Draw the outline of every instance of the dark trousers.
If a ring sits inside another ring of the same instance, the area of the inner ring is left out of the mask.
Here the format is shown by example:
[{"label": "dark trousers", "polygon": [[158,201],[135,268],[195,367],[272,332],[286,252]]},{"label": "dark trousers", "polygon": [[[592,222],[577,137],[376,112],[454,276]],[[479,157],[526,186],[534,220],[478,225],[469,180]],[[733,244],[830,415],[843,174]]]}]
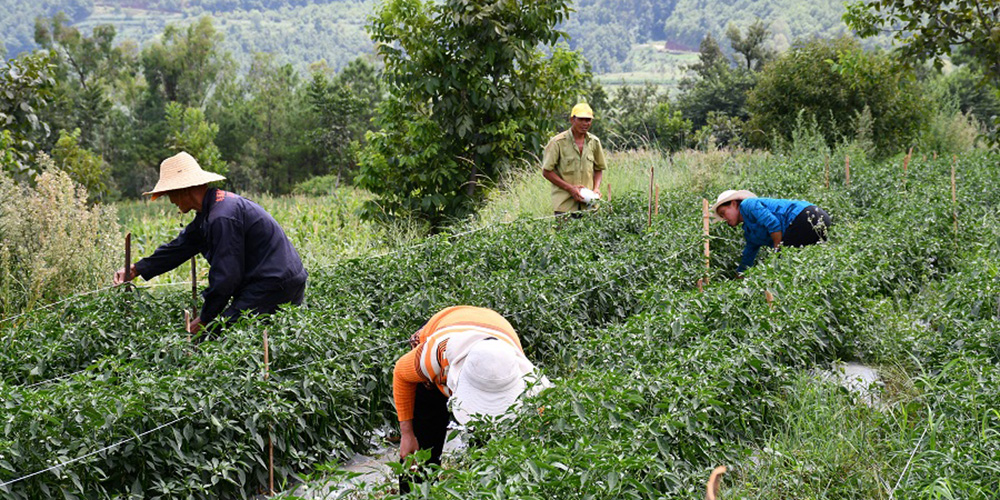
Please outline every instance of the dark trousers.
[{"label": "dark trousers", "polygon": [[827,240],[827,232],[832,223],[830,216],[822,209],[813,205],[802,210],[785,231],[782,238],[782,246],[800,247],[813,244]]},{"label": "dark trousers", "polygon": [[[431,449],[431,456],[427,463],[431,464],[440,465],[444,445],[447,435],[447,427],[451,419],[451,415],[447,405],[448,399],[437,387],[418,384],[417,387],[414,407],[413,430],[420,449]],[[419,475],[404,475],[399,477],[399,485],[400,493],[406,493],[410,491],[409,482],[420,482]]]},{"label": "dark trousers", "polygon": [[235,322],[243,313],[258,314],[272,314],[277,311],[278,307],[283,304],[301,305],[304,299],[304,294],[306,286],[306,281],[299,283],[291,283],[276,288],[270,287],[248,287],[240,292],[233,300],[231,304],[222,315],[228,322]]}]

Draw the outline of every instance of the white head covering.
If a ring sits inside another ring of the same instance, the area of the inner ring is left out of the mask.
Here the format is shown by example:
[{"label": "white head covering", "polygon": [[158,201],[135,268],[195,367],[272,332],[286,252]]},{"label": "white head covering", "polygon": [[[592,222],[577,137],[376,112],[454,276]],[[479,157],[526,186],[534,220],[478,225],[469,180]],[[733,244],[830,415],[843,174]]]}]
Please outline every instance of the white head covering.
[{"label": "white head covering", "polygon": [[748,199],[758,197],[753,192],[746,190],[727,190],[720,193],[715,203],[709,207],[711,217],[716,220],[723,220],[717,212],[717,208],[722,205],[731,201]]},{"label": "white head covering", "polygon": [[[485,415],[494,416],[502,414],[515,403],[528,384],[526,379],[535,369],[534,365],[516,348],[504,341],[493,338],[477,341],[462,360],[451,367],[448,379],[452,392],[452,411],[455,418],[460,424],[464,424],[475,415]],[[552,385],[542,376],[541,385]]]}]

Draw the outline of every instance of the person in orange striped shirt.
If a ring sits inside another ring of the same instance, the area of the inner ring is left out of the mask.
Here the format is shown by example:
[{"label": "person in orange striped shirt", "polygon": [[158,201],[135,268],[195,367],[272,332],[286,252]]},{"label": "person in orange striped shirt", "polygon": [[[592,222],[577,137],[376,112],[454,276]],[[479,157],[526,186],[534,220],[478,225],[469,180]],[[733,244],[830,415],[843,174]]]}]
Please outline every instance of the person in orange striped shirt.
[{"label": "person in orange striped shirt", "polygon": [[535,388],[551,384],[543,377],[539,380],[534,373],[535,367],[524,355],[520,340],[510,323],[498,313],[489,309],[470,306],[452,306],[437,313],[411,337],[412,350],[400,358],[395,365],[393,381],[393,395],[401,430],[400,453],[401,460],[421,448],[432,450],[430,463],[439,464],[449,421],[448,401],[452,399],[452,414],[460,424],[464,424],[474,415],[500,415],[513,405],[532,379],[539,381]]}]

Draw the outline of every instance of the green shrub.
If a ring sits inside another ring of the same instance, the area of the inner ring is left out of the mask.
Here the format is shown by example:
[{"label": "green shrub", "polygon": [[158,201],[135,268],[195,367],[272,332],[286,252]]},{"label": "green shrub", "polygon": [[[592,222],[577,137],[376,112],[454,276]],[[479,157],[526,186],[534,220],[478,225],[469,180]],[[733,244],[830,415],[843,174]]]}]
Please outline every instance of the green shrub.
[{"label": "green shrub", "polygon": [[34,187],[18,184],[5,174],[0,174],[0,278],[0,310],[6,316],[54,301],[73,293],[87,291],[109,284],[111,275],[118,261],[120,230],[112,210],[102,205],[90,206],[86,190],[74,183],[66,173],[57,169],[49,158],[42,153],[39,161],[43,173],[37,177]]}]

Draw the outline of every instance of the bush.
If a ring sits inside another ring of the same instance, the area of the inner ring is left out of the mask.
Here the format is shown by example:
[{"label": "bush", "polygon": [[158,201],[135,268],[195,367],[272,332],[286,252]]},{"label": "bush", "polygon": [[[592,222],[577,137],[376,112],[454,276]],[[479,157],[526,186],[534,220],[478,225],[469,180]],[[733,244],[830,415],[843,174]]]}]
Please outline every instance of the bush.
[{"label": "bush", "polygon": [[67,173],[57,169],[51,159],[42,154],[39,162],[43,173],[36,178],[36,185],[32,187],[17,184],[5,174],[0,174],[0,310],[5,316],[35,307],[41,303],[57,300],[69,294],[93,289],[108,283],[117,260],[120,231],[114,211],[101,205],[89,206],[86,190],[72,181]]},{"label": "bush", "polygon": [[855,137],[858,118],[867,106],[871,115],[874,144],[879,154],[895,154],[911,144],[925,122],[925,110],[928,106],[914,80],[911,71],[904,70],[892,57],[883,53],[863,50],[858,42],[847,38],[834,40],[817,40],[798,44],[775,61],[767,65],[759,75],[757,86],[749,94],[747,105],[750,115],[748,130],[753,132],[748,139],[754,144],[763,145],[771,141],[774,134],[790,139],[791,129],[788,125],[795,122],[800,113],[814,117],[829,146]]}]

